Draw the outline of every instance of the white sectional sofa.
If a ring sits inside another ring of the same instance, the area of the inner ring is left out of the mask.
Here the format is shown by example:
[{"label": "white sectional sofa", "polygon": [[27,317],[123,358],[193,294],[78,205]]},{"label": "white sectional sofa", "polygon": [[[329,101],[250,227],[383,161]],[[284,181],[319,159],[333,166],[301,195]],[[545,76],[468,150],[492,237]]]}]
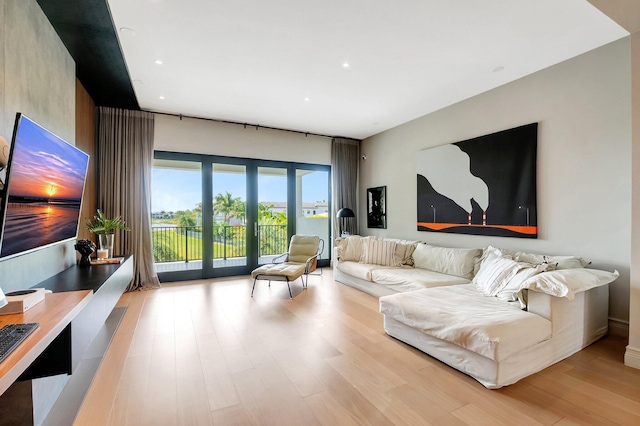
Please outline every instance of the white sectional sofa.
[{"label": "white sectional sofa", "polygon": [[338,281],[379,297],[385,331],[390,335],[405,342],[471,376],[488,388],[497,388],[511,384],[575,353],[606,334],[608,319],[608,284],[617,278],[618,273],[585,268],[587,262],[580,258],[571,256],[555,257],[515,252],[488,247],[483,249],[465,249],[436,247],[418,242],[357,236],[336,241],[337,260],[334,264],[334,278]]},{"label": "white sectional sofa", "polygon": [[[482,254],[482,249],[452,249],[432,246],[413,241],[386,238],[380,239],[369,237],[352,236],[346,239],[337,238],[335,246],[334,279],[377,297],[402,292],[437,286],[444,286],[469,283],[473,277],[478,260]],[[415,249],[420,244],[419,252],[415,254]]]}]

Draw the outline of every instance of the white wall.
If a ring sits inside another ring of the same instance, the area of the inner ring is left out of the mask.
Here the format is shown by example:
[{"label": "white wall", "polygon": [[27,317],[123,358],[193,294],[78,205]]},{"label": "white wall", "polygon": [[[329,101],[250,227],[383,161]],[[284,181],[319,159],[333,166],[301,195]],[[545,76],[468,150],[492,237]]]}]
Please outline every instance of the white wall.
[{"label": "white wall", "polygon": [[[496,246],[548,254],[574,254],[592,260],[592,267],[620,271],[621,276],[610,288],[610,317],[625,322],[629,317],[631,174],[631,103],[630,42],[627,38],[606,46],[369,138],[363,141],[361,152],[368,158],[361,162],[360,206],[366,206],[366,188],[386,185],[388,229],[366,229],[366,213],[360,208],[361,234],[389,236],[427,241],[437,245],[468,247]],[[539,236],[537,240],[444,234],[416,231],[416,153],[422,149],[459,141],[526,124],[539,121],[538,138],[538,216]]]},{"label": "white wall", "polygon": [[252,127],[201,119],[183,118],[168,115],[156,114],[155,121],[154,150],[229,156],[328,165],[331,161],[331,139],[329,138],[291,132]]}]

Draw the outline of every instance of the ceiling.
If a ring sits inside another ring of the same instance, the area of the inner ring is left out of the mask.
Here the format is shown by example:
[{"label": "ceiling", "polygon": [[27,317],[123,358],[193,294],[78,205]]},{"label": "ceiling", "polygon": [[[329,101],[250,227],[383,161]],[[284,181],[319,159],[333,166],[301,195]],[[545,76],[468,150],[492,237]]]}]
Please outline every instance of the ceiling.
[{"label": "ceiling", "polygon": [[98,105],[113,106],[251,124],[326,135],[365,138],[522,77],[621,38],[630,34],[585,0],[396,0],[333,0],[315,1],[293,0],[38,0],[77,63],[78,77]]}]

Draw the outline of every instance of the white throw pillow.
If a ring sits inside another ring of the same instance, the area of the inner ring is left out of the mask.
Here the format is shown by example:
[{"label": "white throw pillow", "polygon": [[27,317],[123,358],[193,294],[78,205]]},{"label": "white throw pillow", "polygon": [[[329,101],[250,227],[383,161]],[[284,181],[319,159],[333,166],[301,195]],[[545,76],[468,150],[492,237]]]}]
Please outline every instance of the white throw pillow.
[{"label": "white throw pillow", "polygon": [[490,252],[482,263],[478,272],[472,281],[480,292],[486,296],[494,296],[499,293],[518,272],[526,266],[514,260],[507,256],[499,256]]},{"label": "white throw pillow", "polygon": [[541,273],[530,278],[521,284],[521,289],[526,289],[546,293],[553,296],[560,297],[566,297],[571,300],[573,300],[575,293],[611,283],[619,276],[618,270],[611,272],[594,269],[577,268],[565,269]]},{"label": "white throw pillow", "polygon": [[547,263],[549,264],[548,271],[564,269],[583,268],[591,263],[580,257],[574,256],[552,256],[519,252],[514,257],[515,260],[523,262],[527,262],[535,264]]},{"label": "white throw pillow", "polygon": [[494,254],[497,256],[506,256],[515,259],[516,252],[507,249],[497,248],[492,246],[488,246],[482,249],[482,255],[478,258],[476,260],[474,265],[474,269],[473,276],[477,275],[477,274],[482,263],[486,258],[490,254]]},{"label": "white throw pillow", "polygon": [[362,254],[361,263],[372,264],[386,266],[401,266],[396,261],[395,253],[396,249],[396,242],[391,241],[363,238],[362,247]]},{"label": "white throw pillow", "polygon": [[548,264],[545,263],[536,265],[525,263],[523,269],[522,267],[495,296],[501,300],[511,302],[520,301],[521,305],[520,306],[524,309],[526,305],[521,294],[520,295],[522,285],[525,281],[534,276],[547,270]]},{"label": "white throw pillow", "polygon": [[414,266],[417,268],[421,268],[450,275],[458,276],[470,280],[473,276],[475,260],[480,257],[482,253],[482,249],[470,249],[454,248],[438,247],[425,244],[418,244],[413,252]]}]

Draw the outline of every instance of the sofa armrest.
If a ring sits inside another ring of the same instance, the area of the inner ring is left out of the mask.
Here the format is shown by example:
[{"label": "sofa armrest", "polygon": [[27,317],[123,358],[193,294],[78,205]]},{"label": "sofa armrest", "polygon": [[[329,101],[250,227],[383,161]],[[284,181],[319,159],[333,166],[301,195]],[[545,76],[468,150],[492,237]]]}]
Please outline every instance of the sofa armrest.
[{"label": "sofa armrest", "polygon": [[[608,327],[608,285],[605,285],[576,293],[574,300],[570,300],[565,297],[555,297],[542,292],[529,290],[528,297],[527,310],[531,313],[542,316],[552,322],[552,335],[555,336],[566,331],[582,339],[583,344],[589,344],[606,334]],[[579,331],[576,327],[580,327]]]}]

